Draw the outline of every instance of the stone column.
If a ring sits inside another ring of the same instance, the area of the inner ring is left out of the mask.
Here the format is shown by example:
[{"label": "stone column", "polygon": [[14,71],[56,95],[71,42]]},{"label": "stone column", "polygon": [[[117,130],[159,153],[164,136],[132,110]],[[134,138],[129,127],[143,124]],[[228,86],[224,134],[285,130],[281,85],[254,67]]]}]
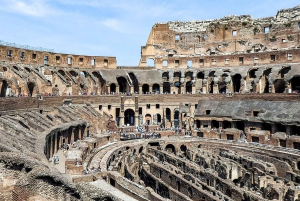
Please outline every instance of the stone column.
[{"label": "stone column", "polygon": [[119,115],[119,122],[120,126],[123,126],[124,124],[124,112],[120,112],[122,113],[120,117]]},{"label": "stone column", "polygon": [[55,134],[54,139],[54,149],[53,153],[56,153],[58,151],[57,142],[57,134]]},{"label": "stone column", "polygon": [[142,92],[142,86],[139,86],[139,94],[142,94],[143,90]]},{"label": "stone column", "polygon": [[116,86],[116,93],[119,92],[119,86]]},{"label": "stone column", "polygon": [[[106,86],[107,92],[109,95],[111,91],[110,89],[110,86]],[[105,90],[104,93],[106,92]],[[102,92],[102,91],[101,90],[101,92]]]},{"label": "stone column", "polygon": [[149,92],[151,92],[152,94],[153,86],[149,86]]}]

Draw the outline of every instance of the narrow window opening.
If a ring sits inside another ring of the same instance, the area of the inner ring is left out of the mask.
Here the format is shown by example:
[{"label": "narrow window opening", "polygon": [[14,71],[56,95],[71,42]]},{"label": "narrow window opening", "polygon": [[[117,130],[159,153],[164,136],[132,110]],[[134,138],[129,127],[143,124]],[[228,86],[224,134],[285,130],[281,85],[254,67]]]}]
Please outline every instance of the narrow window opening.
[{"label": "narrow window opening", "polygon": [[56,61],[59,61],[60,60],[60,56],[56,56]]},{"label": "narrow window opening", "polygon": [[276,58],[275,55],[270,55],[270,59],[271,61],[275,61]]},{"label": "narrow window opening", "polygon": [[7,57],[10,57],[11,59],[12,55],[12,50],[8,50],[7,53]]},{"label": "narrow window opening", "polygon": [[267,34],[269,33],[269,27],[264,27],[264,33]]},{"label": "narrow window opening", "polygon": [[212,65],[216,65],[216,59],[212,59]]},{"label": "narrow window opening", "polygon": [[99,110],[102,110],[102,105],[99,105]]},{"label": "narrow window opening", "polygon": [[285,43],[286,41],[286,39],[282,39],[282,43]]},{"label": "narrow window opening", "polygon": [[289,53],[287,55],[287,60],[292,60],[292,55],[293,54]]},{"label": "narrow window opening", "polygon": [[32,59],[36,59],[37,54],[36,56],[35,52],[33,55],[32,53]]},{"label": "narrow window opening", "polygon": [[160,107],[160,105],[158,104],[156,104],[156,109],[159,109]]},{"label": "narrow window opening", "polygon": [[254,65],[255,67],[258,63],[258,58],[256,56],[254,59]]},{"label": "narrow window opening", "polygon": [[175,41],[179,41],[180,40],[180,36],[179,35],[175,35]]},{"label": "narrow window opening", "polygon": [[179,60],[175,60],[175,67],[178,67],[179,65]]},{"label": "narrow window opening", "polygon": [[187,66],[188,68],[192,68],[192,60],[188,60],[187,62]]},{"label": "narrow window opening", "polygon": [[48,65],[49,56],[48,58],[48,56],[44,56],[44,65]]},{"label": "narrow window opening", "polygon": [[206,110],[206,115],[209,115],[211,112],[211,110]]},{"label": "narrow window opening", "polygon": [[163,60],[163,66],[166,67],[168,66],[168,61],[167,60]]},{"label": "narrow window opening", "polygon": [[83,62],[83,58],[79,58],[79,62]]},{"label": "narrow window opening", "polygon": [[106,59],[104,59],[104,66],[107,66],[108,64],[108,60]]},{"label": "narrow window opening", "polygon": [[199,61],[201,66],[205,65],[204,64],[204,59],[200,59]]},{"label": "narrow window opening", "polygon": [[249,41],[248,46],[252,46],[252,42],[250,42]]},{"label": "narrow window opening", "polygon": [[223,45],[218,45],[219,50],[222,46]]},{"label": "narrow window opening", "polygon": [[68,64],[68,65],[72,64],[72,58],[70,57],[68,57],[68,62],[67,60]]},{"label": "narrow window opening", "polygon": [[147,109],[150,109],[150,104],[148,104],[146,105]]},{"label": "narrow window opening", "polygon": [[111,105],[108,105],[108,110],[112,109],[111,108]]},{"label": "narrow window opening", "polygon": [[94,66],[95,64],[95,59],[91,59],[91,65]]},{"label": "narrow window opening", "polygon": [[261,112],[257,111],[253,111],[253,115],[254,117],[258,117],[258,114]]},{"label": "narrow window opening", "polygon": [[229,64],[229,59],[225,59],[225,64]]},{"label": "narrow window opening", "polygon": [[25,53],[24,52],[20,52],[20,58],[23,59],[25,58]]},{"label": "narrow window opening", "polygon": [[237,36],[237,31],[235,30],[232,31],[232,36],[235,37]]},{"label": "narrow window opening", "polygon": [[243,57],[239,57],[239,63],[242,64],[244,63],[244,58]]}]

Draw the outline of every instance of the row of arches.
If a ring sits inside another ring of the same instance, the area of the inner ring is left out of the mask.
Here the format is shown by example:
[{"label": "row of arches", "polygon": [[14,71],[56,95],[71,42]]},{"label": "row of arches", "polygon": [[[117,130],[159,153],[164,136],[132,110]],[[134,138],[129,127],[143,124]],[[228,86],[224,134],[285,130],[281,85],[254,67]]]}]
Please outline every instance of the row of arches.
[{"label": "row of arches", "polygon": [[[22,88],[18,86],[14,87],[17,88],[17,91],[12,91],[12,84],[5,80],[1,80],[3,81],[0,84],[1,88],[0,93],[0,97],[17,96],[23,96],[25,95],[29,97],[35,97],[38,93],[38,88],[35,83],[31,82],[28,82],[25,86],[27,87],[22,90]],[[24,91],[26,91],[26,95],[24,92]],[[23,94],[22,92],[23,91]]]}]

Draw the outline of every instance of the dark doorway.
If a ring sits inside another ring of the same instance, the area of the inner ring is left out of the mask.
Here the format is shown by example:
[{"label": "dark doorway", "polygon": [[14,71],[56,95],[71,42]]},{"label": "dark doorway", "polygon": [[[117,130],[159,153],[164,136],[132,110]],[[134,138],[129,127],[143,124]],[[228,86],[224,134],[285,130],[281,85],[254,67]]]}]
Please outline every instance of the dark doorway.
[{"label": "dark doorway", "polygon": [[110,86],[110,92],[112,93],[116,93],[116,84],[112,83]]},{"label": "dark doorway", "polygon": [[252,137],[252,142],[259,143],[259,137]]},{"label": "dark doorway", "polygon": [[3,80],[1,89],[1,93],[0,97],[5,97],[7,92],[8,86],[7,82],[4,80]]},{"label": "dark doorway", "polygon": [[285,90],[285,83],[284,79],[276,79],[274,82],[275,93],[283,93]]},{"label": "dark doorway", "polygon": [[166,118],[170,123],[171,121],[171,110],[168,108],[166,108]]},{"label": "dark doorway", "polygon": [[33,92],[35,87],[35,84],[33,83],[28,83],[28,86],[29,92],[28,96],[32,97],[33,96]]},{"label": "dark doorway", "polygon": [[135,121],[134,123],[134,116],[135,114],[133,110],[131,109],[127,109],[126,111],[125,109],[125,113],[124,116],[125,114],[124,121],[125,125],[130,124],[128,125],[132,125],[130,126],[134,125]]},{"label": "dark doorway", "polygon": [[170,93],[170,83],[168,82],[163,82],[163,93]]},{"label": "dark doorway", "polygon": [[227,121],[223,121],[223,129],[231,128],[231,122]]},{"label": "dark doorway", "polygon": [[186,93],[192,93],[192,82],[190,81],[186,83]]},{"label": "dark doorway", "polygon": [[291,80],[291,84],[292,90],[293,92],[300,93],[300,76],[298,75],[297,77],[293,77]]},{"label": "dark doorway", "polygon": [[142,87],[142,91],[144,95],[145,94],[149,92],[149,85],[148,84],[144,84]]},{"label": "dark doorway", "polygon": [[152,87],[152,92],[155,93],[159,93],[160,91],[160,86],[158,84],[154,84]]},{"label": "dark doorway", "polygon": [[233,87],[233,91],[236,92],[240,92],[241,82],[241,78],[242,78],[240,74],[237,74],[232,77]]},{"label": "dark doorway", "polygon": [[129,92],[129,86],[126,78],[122,77],[118,77],[117,79],[119,87],[119,91],[120,93],[124,93]]},{"label": "dark doorway", "polygon": [[175,110],[174,113],[174,125],[177,126],[179,125],[179,110]]}]

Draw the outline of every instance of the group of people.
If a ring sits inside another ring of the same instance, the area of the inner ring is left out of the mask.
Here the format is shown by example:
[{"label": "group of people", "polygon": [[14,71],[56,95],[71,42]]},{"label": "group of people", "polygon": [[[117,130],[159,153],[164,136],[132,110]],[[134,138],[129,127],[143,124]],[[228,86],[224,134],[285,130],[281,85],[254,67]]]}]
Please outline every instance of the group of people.
[{"label": "group of people", "polygon": [[59,163],[59,157],[57,156],[53,156],[53,161],[54,165],[60,164]]}]

